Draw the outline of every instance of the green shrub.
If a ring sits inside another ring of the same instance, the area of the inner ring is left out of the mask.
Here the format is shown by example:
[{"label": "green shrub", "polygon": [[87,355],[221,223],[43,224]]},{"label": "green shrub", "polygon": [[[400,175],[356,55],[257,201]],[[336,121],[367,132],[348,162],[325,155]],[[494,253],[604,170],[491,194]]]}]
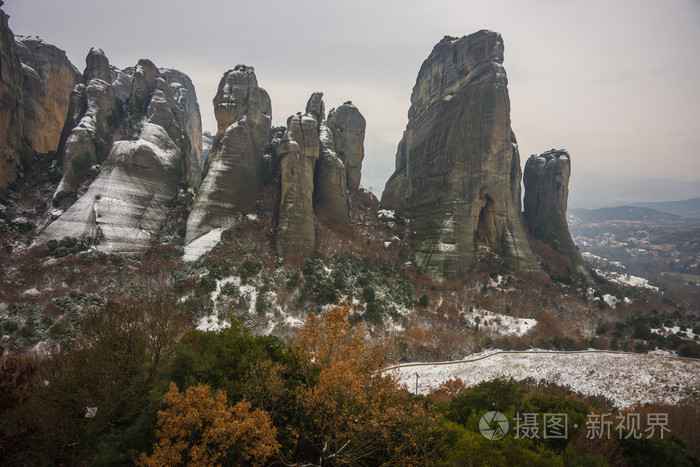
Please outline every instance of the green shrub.
[{"label": "green shrub", "polygon": [[104,150],[106,146],[106,142],[101,138],[101,136],[97,130],[95,130],[91,135],[91,140],[95,149],[95,153],[100,153]]},{"label": "green shrub", "polygon": [[234,283],[230,282],[228,282],[222,286],[220,291],[222,295],[235,296],[239,294],[239,289]]},{"label": "green shrub", "polygon": [[423,294],[420,298],[418,302],[419,305],[425,307],[427,307],[429,303],[429,297],[425,294]]},{"label": "green shrub", "polygon": [[374,302],[369,302],[366,306],[366,311],[364,315],[365,321],[372,324],[378,324],[382,322],[382,312],[379,306]]},{"label": "green shrub", "polygon": [[700,344],[693,342],[689,342],[684,344],[683,344],[678,347],[678,355],[683,357],[696,358],[700,358]]},{"label": "green shrub", "polygon": [[256,297],[255,308],[256,312],[260,315],[264,315],[267,306],[266,302],[262,293],[258,293]]},{"label": "green shrub", "polygon": [[244,260],[239,269],[239,274],[241,278],[241,283],[246,284],[250,278],[256,275],[263,267],[262,261],[258,258],[254,258],[252,259],[248,258]]},{"label": "green shrub", "polygon": [[364,287],[362,293],[363,298],[366,303],[374,302],[376,298],[376,292],[374,288],[372,286],[368,285],[369,286]]},{"label": "green shrub", "polygon": [[71,167],[74,172],[78,173],[82,172],[86,170],[92,166],[92,156],[89,151],[85,151],[78,154],[71,159]]}]

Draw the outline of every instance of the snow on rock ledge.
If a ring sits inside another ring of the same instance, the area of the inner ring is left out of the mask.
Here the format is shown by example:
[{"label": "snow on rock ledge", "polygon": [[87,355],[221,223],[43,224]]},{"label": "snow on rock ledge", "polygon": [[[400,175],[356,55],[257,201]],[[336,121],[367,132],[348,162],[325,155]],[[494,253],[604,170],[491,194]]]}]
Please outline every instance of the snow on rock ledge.
[{"label": "snow on rock ledge", "polygon": [[149,247],[152,239],[157,237],[161,224],[165,221],[170,207],[170,201],[177,195],[177,185],[182,178],[182,152],[161,126],[144,122],[139,140],[133,141],[119,141],[114,144],[97,178],[83,196],[55,221],[46,228],[39,238],[40,242],[67,237],[99,237],[98,250],[113,253],[138,251]]}]

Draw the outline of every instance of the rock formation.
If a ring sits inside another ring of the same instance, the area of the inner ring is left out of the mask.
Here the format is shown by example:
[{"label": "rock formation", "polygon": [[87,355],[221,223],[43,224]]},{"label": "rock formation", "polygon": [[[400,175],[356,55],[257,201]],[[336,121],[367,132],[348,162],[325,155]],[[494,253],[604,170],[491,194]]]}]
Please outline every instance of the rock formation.
[{"label": "rock formation", "polygon": [[[14,36],[8,25],[8,16],[0,9],[0,147],[0,191],[4,191],[9,183],[15,180],[21,168],[20,156],[23,149],[22,143],[24,114],[22,84],[22,67],[16,49]],[[0,0],[0,7],[4,2]]]},{"label": "rock formation", "polygon": [[354,191],[360,188],[361,167],[364,156],[364,141],[366,122],[359,110],[352,103],[348,101],[336,109],[334,109],[329,113],[327,125],[332,131],[338,156],[344,163],[347,169],[347,186],[349,190]]},{"label": "rock formation", "polygon": [[219,84],[217,93],[213,100],[218,127],[217,134],[203,170],[202,181],[187,222],[186,242],[186,257],[200,254],[214,246],[217,242],[222,228],[229,226],[246,207],[253,202],[264,185],[263,172],[263,155],[265,146],[269,143],[271,134],[271,101],[266,91],[259,87],[253,68],[238,64],[234,69],[225,73]]},{"label": "rock formation", "polygon": [[313,202],[315,210],[329,225],[350,228],[349,195],[347,185],[347,167],[337,154],[336,145],[333,138],[333,134],[325,122],[320,122],[319,129],[320,152],[314,175]]},{"label": "rock formation", "polygon": [[287,130],[277,150],[280,160],[281,182],[281,198],[279,220],[277,234],[277,246],[278,254],[283,257],[289,254],[310,255],[315,249],[315,219],[313,207],[314,171],[320,152],[320,143],[318,131],[318,122],[315,115],[299,113],[287,119]]},{"label": "rock formation", "polygon": [[513,269],[540,270],[527,241],[520,215],[520,185],[521,175],[518,150],[510,122],[510,105],[503,62],[503,42],[499,34],[489,31],[480,31],[459,39],[446,37],[437,44],[422,66],[412,93],[408,124],[397,151],[395,172],[387,183],[382,198],[383,205],[403,210],[415,232],[414,245],[417,265],[438,277],[455,278],[469,270],[476,262],[480,247],[486,247],[506,259]]},{"label": "rock formation", "polygon": [[24,103],[24,115],[23,132],[25,140],[33,150],[39,153],[46,153],[57,150],[65,118],[67,114],[72,90],[81,80],[81,75],[68,59],[64,51],[35,37],[27,37],[17,36],[16,44],[24,75],[23,91]]},{"label": "rock formation", "polygon": [[94,140],[96,134],[108,135],[113,141],[96,178],[81,197],[41,233],[39,241],[57,240],[66,237],[94,237],[99,240],[98,249],[109,252],[135,252],[147,248],[156,237],[169,212],[171,202],[177,194],[177,185],[186,181],[191,148],[185,129],[184,117],[167,82],[161,77],[155,65],[147,60],[140,60],[134,70],[129,99],[126,103],[128,116],[121,121],[119,109],[122,102],[115,98],[115,91],[108,80],[120,77],[115,76],[102,52],[93,48],[88,56],[84,84],[77,85],[72,97],[69,122],[75,122],[80,108],[86,109],[77,126],[70,131],[65,147],[66,155],[74,154],[82,144],[90,157],[99,156],[100,152]]},{"label": "rock formation", "polygon": [[174,97],[183,114],[185,123],[185,130],[190,140],[191,146],[190,165],[190,173],[188,177],[190,184],[196,188],[201,182],[202,169],[204,161],[202,154],[202,127],[201,116],[195,89],[191,79],[183,73],[177,70],[161,68],[159,71],[160,75],[167,81],[173,91]]},{"label": "rock formation", "polygon": [[[277,155],[280,160],[281,182],[281,197],[277,241],[278,254],[283,257],[289,254],[308,255],[314,251],[316,238],[315,231],[315,221],[318,216],[328,226],[350,229],[348,181],[348,171],[346,163],[339,157],[339,146],[330,127],[331,121],[325,121],[325,105],[323,101],[323,93],[315,92],[308,101],[305,114],[299,114],[289,117],[286,132],[277,150]],[[354,122],[365,120],[353,106]],[[352,144],[361,149],[363,145],[363,139]],[[343,148],[347,148],[347,140],[343,140],[341,144]],[[358,178],[361,167],[357,167]]]},{"label": "rock formation", "polygon": [[108,59],[101,49],[92,48],[86,58],[86,66],[83,76],[83,83],[76,85],[71,94],[69,108],[59,146],[59,156],[62,161],[63,175],[54,195],[57,199],[63,198],[74,199],[81,184],[89,179],[90,169],[94,164],[103,162],[109,152],[111,146],[113,129],[119,124],[120,118],[121,102],[117,101],[112,84],[113,78]]},{"label": "rock formation", "polygon": [[590,273],[585,263],[571,237],[566,219],[569,180],[571,171],[570,155],[564,150],[557,150],[553,149],[540,155],[533,155],[527,160],[524,171],[523,180],[525,189],[524,202],[524,216],[529,230],[534,237],[548,244],[571,261],[572,269],[578,274],[590,280]]}]

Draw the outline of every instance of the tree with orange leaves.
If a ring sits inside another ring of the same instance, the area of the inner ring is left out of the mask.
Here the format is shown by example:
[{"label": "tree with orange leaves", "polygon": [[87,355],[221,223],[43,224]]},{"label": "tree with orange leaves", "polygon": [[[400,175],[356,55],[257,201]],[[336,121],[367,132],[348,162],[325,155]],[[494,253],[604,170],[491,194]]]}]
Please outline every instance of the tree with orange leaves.
[{"label": "tree with orange leaves", "polygon": [[[181,393],[172,381],[169,390],[164,397],[164,401],[168,408],[158,412],[158,421],[157,440],[152,454],[148,456],[144,453],[139,457],[138,465],[151,467],[177,465],[200,466],[218,465],[222,458],[233,458],[237,464],[260,465],[277,450],[276,432],[267,413],[258,409],[251,411],[251,405],[244,400],[231,407],[227,406],[225,391],[212,396],[210,387],[201,383]],[[233,452],[235,447],[242,447],[238,452]]]},{"label": "tree with orange leaves", "polygon": [[383,345],[367,345],[365,334],[359,329],[351,327],[348,321],[349,306],[345,304],[341,307],[332,309],[324,316],[311,315],[301,330],[295,351],[300,361],[308,363],[305,383],[297,389],[297,401],[300,420],[296,427],[300,446],[295,460],[311,465],[362,464],[390,464],[399,465],[422,464],[430,461],[440,448],[442,434],[436,417],[424,408],[423,404],[415,400],[390,377],[382,375],[380,370],[385,366]]}]

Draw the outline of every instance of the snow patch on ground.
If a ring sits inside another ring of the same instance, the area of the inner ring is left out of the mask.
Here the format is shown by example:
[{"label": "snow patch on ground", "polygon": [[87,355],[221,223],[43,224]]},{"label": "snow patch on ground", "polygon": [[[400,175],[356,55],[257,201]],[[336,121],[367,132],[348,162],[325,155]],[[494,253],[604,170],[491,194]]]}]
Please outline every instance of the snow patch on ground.
[{"label": "snow patch on ground", "polygon": [[532,378],[568,387],[587,396],[601,395],[610,399],[619,408],[629,407],[636,403],[658,403],[677,404],[683,397],[700,397],[700,360],[674,357],[658,352],[647,354],[619,353],[600,351],[561,352],[549,351],[508,352],[497,350],[490,350],[468,356],[464,361],[427,364],[408,364],[386,370],[396,376],[401,384],[411,391],[415,390],[416,378],[418,373],[418,393],[427,394],[449,379],[460,378],[468,387],[497,378],[512,378],[516,380]]},{"label": "snow patch on ground", "polygon": [[595,272],[599,275],[611,281],[619,284],[641,288],[646,288],[655,291],[659,291],[658,287],[650,285],[648,280],[641,277],[635,276],[630,274],[614,272],[615,271],[604,271],[600,269],[595,269]]},{"label": "snow patch on ground", "polygon": [[224,320],[220,320],[216,314],[203,317],[197,322],[196,330],[217,332],[223,329],[230,327],[230,323]]},{"label": "snow patch on ground", "polygon": [[679,326],[674,326],[670,327],[666,326],[662,326],[662,328],[651,329],[651,333],[659,334],[665,336],[672,334],[677,335],[675,334],[681,333],[681,337],[684,333],[689,339],[694,340],[698,335],[694,333],[691,329],[687,329],[682,332]]},{"label": "snow patch on ground", "polygon": [[603,297],[603,301],[611,308],[615,309],[620,300],[618,299],[614,296],[610,294],[605,294]]},{"label": "snow patch on ground", "polygon": [[463,315],[467,324],[474,328],[478,324],[479,328],[484,331],[488,331],[495,335],[512,335],[521,336],[525,334],[537,324],[537,319],[532,319],[518,318],[507,315],[494,313],[487,310],[477,309],[470,313],[464,313]]}]

